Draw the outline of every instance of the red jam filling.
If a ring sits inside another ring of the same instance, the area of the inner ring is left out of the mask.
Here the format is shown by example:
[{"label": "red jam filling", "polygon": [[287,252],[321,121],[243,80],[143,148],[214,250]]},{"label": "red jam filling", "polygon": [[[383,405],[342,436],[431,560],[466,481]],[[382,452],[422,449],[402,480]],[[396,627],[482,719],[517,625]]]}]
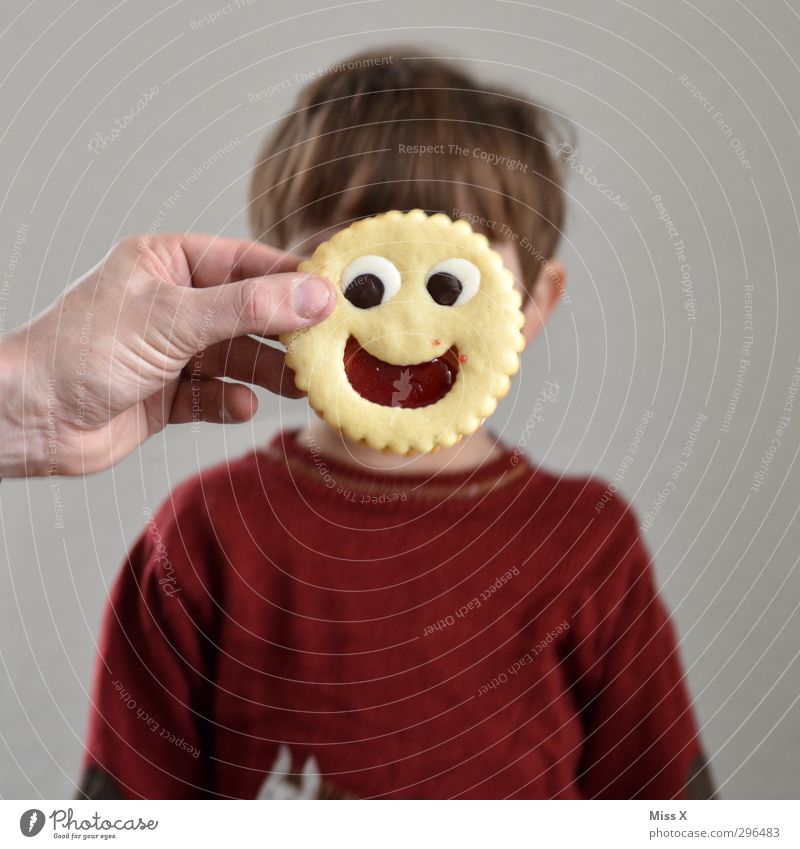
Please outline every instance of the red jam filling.
[{"label": "red jam filling", "polygon": [[455,382],[460,360],[455,346],[430,361],[406,365],[394,365],[383,361],[369,354],[354,337],[350,336],[345,347],[344,364],[346,375],[352,387],[365,399],[379,405],[406,408],[420,408],[436,403],[447,394]]}]

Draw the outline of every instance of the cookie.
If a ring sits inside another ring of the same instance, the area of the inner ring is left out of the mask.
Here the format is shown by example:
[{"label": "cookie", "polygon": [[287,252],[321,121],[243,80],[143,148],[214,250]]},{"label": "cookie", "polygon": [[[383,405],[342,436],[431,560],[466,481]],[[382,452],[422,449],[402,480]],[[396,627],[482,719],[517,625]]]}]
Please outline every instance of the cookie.
[{"label": "cookie", "polygon": [[317,247],[312,256],[300,264],[300,271],[329,278],[337,287],[337,307],[321,324],[281,336],[298,388],[306,393],[311,407],[331,425],[351,439],[400,454],[422,453],[453,445],[463,436],[476,430],[510,388],[510,377],[519,369],[519,354],[523,347],[521,300],[511,273],[483,235],[474,233],[467,222],[417,210],[406,213],[393,211],[356,222]]}]

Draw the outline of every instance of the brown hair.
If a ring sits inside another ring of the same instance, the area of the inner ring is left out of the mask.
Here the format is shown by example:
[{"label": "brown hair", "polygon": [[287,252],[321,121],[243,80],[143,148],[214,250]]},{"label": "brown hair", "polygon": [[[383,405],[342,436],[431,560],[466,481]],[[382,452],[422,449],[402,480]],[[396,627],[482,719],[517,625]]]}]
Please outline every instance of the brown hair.
[{"label": "brown hair", "polygon": [[320,230],[393,209],[420,209],[468,219],[475,230],[494,240],[508,239],[517,245],[528,293],[542,265],[553,256],[560,238],[565,208],[556,130],[562,125],[541,107],[498,86],[484,91],[473,77],[452,63],[421,55],[416,48],[360,54],[322,73],[301,92],[294,110],[285,116],[265,141],[251,180],[250,220],[255,237],[287,249],[303,232]]}]

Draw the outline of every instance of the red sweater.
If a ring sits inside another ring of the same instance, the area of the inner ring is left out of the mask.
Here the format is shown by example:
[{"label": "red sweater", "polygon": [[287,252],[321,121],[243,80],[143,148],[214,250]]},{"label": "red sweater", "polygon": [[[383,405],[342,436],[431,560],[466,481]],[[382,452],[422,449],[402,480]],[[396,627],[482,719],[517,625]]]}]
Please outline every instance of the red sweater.
[{"label": "red sweater", "polygon": [[680,798],[700,746],[672,628],[654,585],[649,559],[630,508],[592,479],[557,478],[510,451],[472,473],[402,477],[357,470],[329,461],[284,432],[263,451],[212,469],[176,488],[135,544],[114,587],[104,621],[84,766],[126,797],[168,798],[205,796],[520,797]]}]

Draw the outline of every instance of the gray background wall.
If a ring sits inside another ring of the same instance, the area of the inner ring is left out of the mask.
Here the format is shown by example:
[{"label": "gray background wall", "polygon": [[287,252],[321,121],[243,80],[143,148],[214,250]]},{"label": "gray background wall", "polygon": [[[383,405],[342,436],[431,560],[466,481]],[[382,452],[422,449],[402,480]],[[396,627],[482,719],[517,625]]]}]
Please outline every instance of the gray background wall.
[{"label": "gray background wall", "polygon": [[[362,48],[400,40],[462,57],[488,81],[502,80],[564,112],[579,128],[577,162],[618,193],[629,209],[613,204],[574,169],[570,180],[571,214],[562,256],[569,269],[569,303],[562,305],[545,334],[525,355],[521,377],[492,423],[511,444],[522,438],[533,457],[553,468],[614,478],[645,410],[653,413],[636,454],[618,484],[643,517],[654,508],[700,414],[706,416],[687,462],[646,533],[666,598],[672,608],[715,777],[726,797],[797,797],[800,793],[798,486],[800,400],[795,403],[760,490],[751,486],[776,433],[800,354],[798,264],[800,8],[799,2],[690,2],[562,0],[541,3],[371,0],[328,6],[270,0],[234,1],[216,22],[199,27],[198,18],[225,7],[221,0],[4,2],[0,11],[0,91],[2,330],[44,306],[123,235],[152,227],[246,234],[246,178],[264,130],[298,94],[294,79]],[[97,628],[106,593],[127,546],[143,526],[143,506],[155,507],[175,483],[208,464],[262,442],[280,425],[305,421],[306,405],[264,398],[255,424],[227,429],[171,429],[113,470],[84,481],[4,481],[0,489],[0,557],[0,793],[8,798],[69,795],[78,769]],[[155,85],[159,91],[119,137],[95,155],[88,146],[95,133],[105,134]],[[558,380],[562,390],[531,433],[525,425],[546,379]],[[680,261],[652,196],[660,195],[686,249]],[[251,104],[247,95],[289,79],[275,95]],[[183,191],[179,184],[211,157],[218,161]],[[685,307],[681,264],[686,268],[694,316]],[[752,330],[748,323],[747,286],[752,286]]]}]

